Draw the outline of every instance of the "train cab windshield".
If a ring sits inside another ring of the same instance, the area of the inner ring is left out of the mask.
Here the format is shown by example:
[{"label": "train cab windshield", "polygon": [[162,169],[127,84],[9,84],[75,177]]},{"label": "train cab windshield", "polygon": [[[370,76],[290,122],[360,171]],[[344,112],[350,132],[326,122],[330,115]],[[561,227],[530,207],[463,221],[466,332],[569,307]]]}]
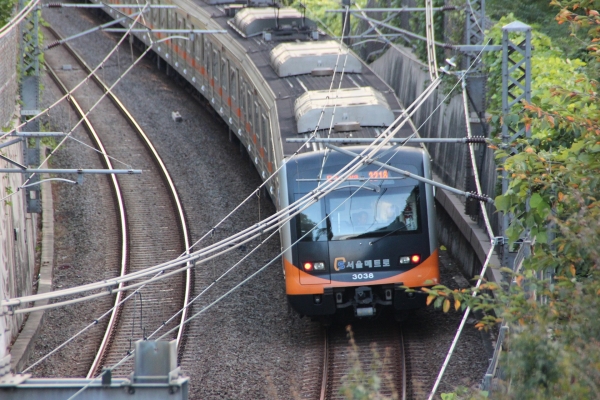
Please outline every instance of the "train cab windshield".
[{"label": "train cab windshield", "polygon": [[400,235],[419,231],[419,185],[415,183],[410,185],[382,187],[377,191],[367,187],[358,188],[354,186],[342,187],[326,196],[324,200],[310,207],[300,214],[297,221],[299,237],[303,241],[339,241],[360,238]]}]

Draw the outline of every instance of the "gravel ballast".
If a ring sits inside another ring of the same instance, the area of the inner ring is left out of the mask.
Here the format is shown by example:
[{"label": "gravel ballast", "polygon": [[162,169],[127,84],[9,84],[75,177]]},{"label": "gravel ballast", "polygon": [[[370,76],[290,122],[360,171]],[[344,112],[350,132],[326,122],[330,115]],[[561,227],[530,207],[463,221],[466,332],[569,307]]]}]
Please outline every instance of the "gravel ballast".
[{"label": "gravel ballast", "polygon": [[[191,379],[190,399],[286,399],[301,398],[302,362],[311,348],[305,332],[320,328],[308,319],[302,319],[287,306],[280,261],[276,261],[247,283],[194,320],[187,331],[181,358],[182,369]],[[154,58],[146,56],[113,90],[147,132],[168,167],[183,202],[193,241],[198,240],[247,197],[261,182],[251,162],[236,144],[229,142],[227,126],[187,89],[157,69]],[[55,288],[78,285],[114,276],[106,262],[106,253],[111,251],[113,233],[105,230],[102,223],[112,204],[102,178],[86,177],[84,185],[76,188],[54,185],[57,222]],[[427,309],[420,311],[405,324],[407,329],[418,324],[429,352],[423,370],[433,383],[463,314]],[[479,382],[487,366],[488,357],[483,348],[480,335],[470,323],[465,328],[438,393],[451,390],[456,385],[470,386]],[[76,306],[49,311],[32,361],[56,346],[101,313],[94,301]],[[218,282],[191,308],[194,314],[256,271],[277,255],[281,247],[277,234]],[[255,195],[218,229],[199,245],[205,247],[259,221],[275,211],[268,199]],[[79,348],[85,344],[84,338],[62,350],[34,370],[35,376],[83,376],[85,368],[78,364]],[[195,296],[259,244],[258,239],[241,250],[236,250],[195,268]],[[67,37],[101,23],[91,14],[74,10],[44,10],[44,18]],[[72,41],[73,46],[94,67],[115,44],[117,37],[106,33],[97,33]],[[100,168],[96,157],[76,142],[70,142],[53,158],[52,167],[77,167]],[[140,53],[125,41],[116,55],[106,62],[99,75],[109,84],[115,81]],[[442,252],[442,282],[454,287],[464,286],[457,268],[446,252]],[[67,129],[76,122],[65,109],[46,119],[52,128]],[[47,104],[57,95],[47,81],[43,100]],[[171,116],[172,111],[178,111],[184,120],[176,123]],[[152,305],[146,305],[146,312],[151,312]],[[77,136],[85,141],[85,132]]]}]

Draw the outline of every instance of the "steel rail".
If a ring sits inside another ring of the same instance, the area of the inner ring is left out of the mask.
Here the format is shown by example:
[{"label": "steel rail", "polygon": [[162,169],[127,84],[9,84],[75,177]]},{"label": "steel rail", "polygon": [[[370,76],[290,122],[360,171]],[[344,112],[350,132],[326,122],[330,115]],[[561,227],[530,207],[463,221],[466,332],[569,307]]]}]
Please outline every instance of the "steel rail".
[{"label": "steel rail", "polygon": [[[108,97],[120,111],[130,125],[135,131],[151,154],[158,167],[159,172],[169,190],[169,193],[177,210],[178,222],[182,241],[186,250],[184,254],[188,255],[190,246],[189,230],[186,221],[182,203],[172,179],[162,159],[148,137],[132,115],[128,111],[121,101],[110,91],[107,85],[94,73],[92,77],[95,83],[104,90]],[[114,308],[104,338],[88,374],[88,379],[94,376],[97,372],[114,331],[120,307],[116,307],[122,299],[124,291],[119,291],[116,299]],[[181,315],[177,337],[177,347],[179,348],[185,327],[184,322],[187,318],[187,307],[191,292],[192,272],[190,267],[186,271],[185,288],[183,302],[184,307]],[[73,56],[84,69],[87,74],[92,74],[92,69],[88,65],[75,51],[70,45],[63,43],[63,47]],[[60,41],[62,38],[52,27],[47,27]],[[122,275],[128,273],[122,267]],[[121,288],[124,283],[120,283],[118,288]],[[102,147],[103,154],[107,154],[106,153]],[[113,175],[112,179],[117,179]],[[86,117],[86,122],[89,123]]]},{"label": "steel rail", "polygon": [[400,362],[402,370],[402,375],[401,380],[402,378],[401,395],[401,400],[407,400],[407,384],[406,361],[406,356],[404,344],[404,339],[402,329],[398,328],[399,330],[401,359]]},{"label": "steel rail", "polygon": [[[110,176],[113,190],[116,198],[120,225],[121,241],[121,249],[120,276],[127,274],[127,262],[129,250],[128,245],[128,237],[126,213],[121,189],[116,176],[111,174]],[[87,377],[88,378],[96,371],[106,348],[113,334],[119,312],[121,308],[119,305],[124,295],[123,290],[116,293],[114,305],[105,334]],[[70,103],[76,112],[84,121],[84,126],[92,138],[93,142],[101,151],[101,158],[107,169],[113,169],[112,162],[108,156],[103,144],[96,131],[75,98],[71,96]],[[44,63],[52,79],[61,90],[65,94],[69,92],[68,88],[62,82],[54,70],[49,64]],[[125,283],[120,283],[119,288],[123,287]]]},{"label": "steel rail", "polygon": [[322,381],[321,385],[320,400],[326,400],[329,370],[329,332],[327,328],[324,328],[324,347],[323,366]]},{"label": "steel rail", "polygon": [[[341,399],[344,395],[339,392],[340,387],[349,376],[340,377],[342,373],[350,373],[352,366],[348,365],[352,358],[350,355],[353,351],[357,352],[357,356],[363,364],[363,368],[369,368],[363,363],[367,363],[363,357],[369,357],[374,356],[374,352],[371,348],[372,344],[376,343],[382,347],[392,349],[391,358],[382,364],[385,369],[380,371],[382,377],[389,373],[392,379],[386,382],[391,386],[382,385],[379,389],[382,395],[399,394],[399,399],[406,400],[408,395],[407,390],[408,386],[406,360],[403,332],[401,326],[394,326],[387,330],[385,334],[381,336],[381,331],[373,330],[372,326],[366,331],[362,330],[360,339],[355,329],[353,350],[349,350],[347,341],[340,342],[340,333],[333,328],[325,328],[323,336],[324,344],[324,351],[319,400]],[[340,371],[340,364],[343,370],[347,368],[346,372]]]}]

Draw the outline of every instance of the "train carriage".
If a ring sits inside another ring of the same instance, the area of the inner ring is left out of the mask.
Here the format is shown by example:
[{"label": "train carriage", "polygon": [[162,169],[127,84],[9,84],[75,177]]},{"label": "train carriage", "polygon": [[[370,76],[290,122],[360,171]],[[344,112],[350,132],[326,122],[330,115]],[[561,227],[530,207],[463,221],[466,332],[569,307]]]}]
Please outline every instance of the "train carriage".
[{"label": "train carriage", "polygon": [[[376,138],[400,115],[402,108],[392,89],[376,76],[373,71],[343,45],[330,39],[299,11],[269,3],[237,4],[221,0],[152,0],[151,4],[175,4],[176,9],[151,9],[140,22],[152,29],[226,30],[229,34],[189,34],[186,41],[180,32],[173,40],[165,33],[136,33],[138,39],[153,49],[159,57],[197,89],[223,119],[248,153],[263,181],[279,169],[279,173],[267,183],[267,190],[277,208],[282,209],[330,177],[351,160],[348,156],[327,151],[322,144],[313,143],[308,146],[286,142],[286,138]],[[432,286],[439,281],[432,189],[427,186],[384,169],[369,166],[360,170],[337,189],[280,229],[287,294],[291,305],[302,315],[322,317],[348,311],[359,317],[373,317],[386,307],[397,311],[424,306],[424,296],[404,291],[403,287]],[[430,175],[428,154],[418,147],[388,147],[381,151],[382,161],[425,177]],[[409,122],[396,136],[407,137],[416,131]]]}]

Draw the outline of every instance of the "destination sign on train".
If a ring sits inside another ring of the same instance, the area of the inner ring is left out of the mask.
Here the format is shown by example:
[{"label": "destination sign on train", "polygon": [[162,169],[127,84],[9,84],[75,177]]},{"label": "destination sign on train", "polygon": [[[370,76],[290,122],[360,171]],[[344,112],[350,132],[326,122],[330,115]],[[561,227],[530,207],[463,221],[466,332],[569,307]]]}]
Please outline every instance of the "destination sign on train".
[{"label": "destination sign on train", "polygon": [[[379,170],[377,171],[362,171],[356,174],[350,175],[347,180],[355,180],[376,179],[383,179],[392,178],[392,174],[387,170]],[[336,175],[327,175],[326,178],[329,181],[339,180],[341,178]]]}]

